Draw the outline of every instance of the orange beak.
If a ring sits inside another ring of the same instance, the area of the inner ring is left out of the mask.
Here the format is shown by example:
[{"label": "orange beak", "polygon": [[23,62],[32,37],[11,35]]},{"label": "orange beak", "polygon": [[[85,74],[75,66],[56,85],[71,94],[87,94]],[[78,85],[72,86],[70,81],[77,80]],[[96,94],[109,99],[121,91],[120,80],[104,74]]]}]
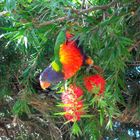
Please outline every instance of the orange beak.
[{"label": "orange beak", "polygon": [[40,85],[43,90],[44,90],[50,86],[51,84],[50,83],[45,81],[44,83],[44,81],[40,81]]}]

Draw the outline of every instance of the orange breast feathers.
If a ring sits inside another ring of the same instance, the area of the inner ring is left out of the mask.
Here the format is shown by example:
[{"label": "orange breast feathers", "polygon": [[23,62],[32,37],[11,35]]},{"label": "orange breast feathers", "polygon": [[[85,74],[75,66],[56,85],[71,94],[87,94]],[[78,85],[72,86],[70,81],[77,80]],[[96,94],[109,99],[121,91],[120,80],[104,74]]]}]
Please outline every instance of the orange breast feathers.
[{"label": "orange breast feathers", "polygon": [[68,41],[68,42],[61,45],[60,48],[59,57],[60,55],[60,61],[62,64],[62,71],[64,74],[64,78],[67,79],[73,76],[81,67],[83,63],[83,55],[82,55],[80,50],[77,45],[75,41]]}]

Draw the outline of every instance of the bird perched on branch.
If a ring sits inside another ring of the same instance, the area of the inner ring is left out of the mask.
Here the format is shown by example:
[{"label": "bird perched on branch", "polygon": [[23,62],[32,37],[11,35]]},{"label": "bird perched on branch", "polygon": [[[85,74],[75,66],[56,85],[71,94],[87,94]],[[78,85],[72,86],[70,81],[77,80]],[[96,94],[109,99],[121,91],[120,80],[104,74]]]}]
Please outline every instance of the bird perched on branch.
[{"label": "bird perched on branch", "polygon": [[84,54],[82,50],[83,49],[79,47],[77,41],[73,39],[74,35],[71,34],[67,31],[61,31],[57,37],[54,49],[54,61],[41,73],[40,78],[39,78],[42,89],[46,89],[47,88],[52,84],[59,82],[63,80],[66,80],[70,78],[75,75],[82,65],[87,64],[87,65],[91,65],[93,64],[93,60],[89,57]]}]

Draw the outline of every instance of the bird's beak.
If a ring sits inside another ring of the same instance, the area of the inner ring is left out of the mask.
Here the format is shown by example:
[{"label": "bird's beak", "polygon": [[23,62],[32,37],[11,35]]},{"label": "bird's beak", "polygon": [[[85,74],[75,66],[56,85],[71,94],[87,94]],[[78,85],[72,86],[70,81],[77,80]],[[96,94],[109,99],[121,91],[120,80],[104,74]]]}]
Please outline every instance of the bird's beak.
[{"label": "bird's beak", "polygon": [[43,90],[44,90],[50,86],[51,84],[48,82],[44,81],[40,81],[40,85]]}]

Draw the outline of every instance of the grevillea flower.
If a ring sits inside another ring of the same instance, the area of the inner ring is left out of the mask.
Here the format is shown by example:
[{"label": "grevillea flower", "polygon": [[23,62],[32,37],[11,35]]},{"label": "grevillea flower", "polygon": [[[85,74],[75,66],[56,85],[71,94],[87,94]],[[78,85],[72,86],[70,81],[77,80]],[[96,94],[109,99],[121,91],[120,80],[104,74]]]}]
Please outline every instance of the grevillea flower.
[{"label": "grevillea flower", "polygon": [[80,120],[82,114],[83,115],[84,113],[83,106],[83,102],[81,98],[83,94],[83,92],[81,88],[76,86],[77,85],[70,85],[70,86],[66,91],[62,93],[62,101],[64,104],[65,118],[70,121],[73,122]]},{"label": "grevillea flower", "polygon": [[89,92],[93,91],[94,92],[98,95],[99,95],[103,94],[105,90],[105,86],[106,82],[104,78],[101,76],[97,74],[95,75],[88,76],[84,78],[84,84],[86,88]]}]

